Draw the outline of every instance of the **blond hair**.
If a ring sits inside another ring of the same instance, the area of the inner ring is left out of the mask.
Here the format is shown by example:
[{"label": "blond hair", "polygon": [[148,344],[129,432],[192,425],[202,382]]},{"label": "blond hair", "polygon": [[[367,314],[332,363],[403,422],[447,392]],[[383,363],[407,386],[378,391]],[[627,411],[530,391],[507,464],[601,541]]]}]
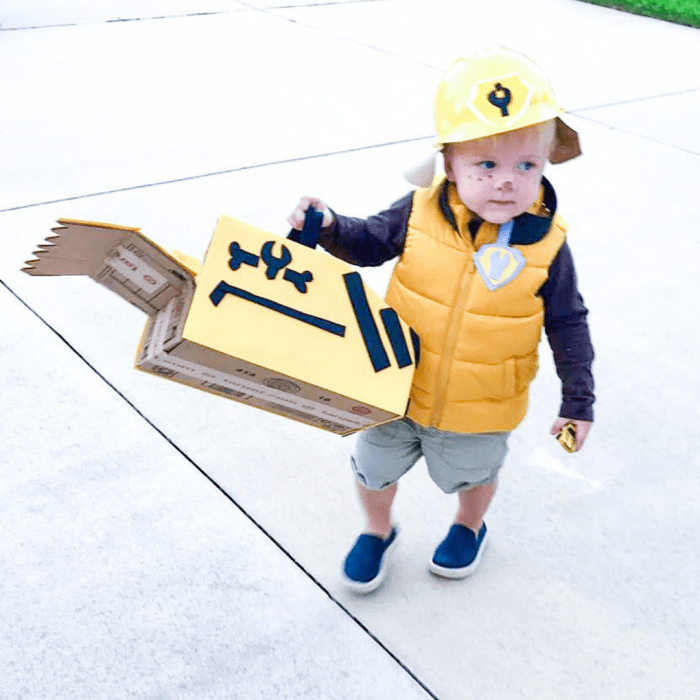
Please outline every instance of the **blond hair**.
[{"label": "blond hair", "polygon": [[[529,130],[537,133],[538,139],[538,143],[546,160],[549,161],[556,144],[556,120],[552,119],[547,121],[524,127],[517,130],[503,132],[483,137],[479,139],[475,139],[474,144],[478,141],[494,144],[508,137],[508,135],[521,131]],[[448,143],[443,145],[442,150],[443,154],[447,157],[450,147],[454,144]]]}]

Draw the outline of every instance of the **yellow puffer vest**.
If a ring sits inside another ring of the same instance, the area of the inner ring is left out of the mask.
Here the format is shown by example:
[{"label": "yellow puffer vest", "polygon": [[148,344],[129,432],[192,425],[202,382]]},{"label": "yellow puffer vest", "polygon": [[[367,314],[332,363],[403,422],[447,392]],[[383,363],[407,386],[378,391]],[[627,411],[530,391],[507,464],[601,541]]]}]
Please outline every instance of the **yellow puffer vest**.
[{"label": "yellow puffer vest", "polygon": [[[419,424],[450,431],[479,433],[508,431],[516,427],[525,416],[528,400],[528,388],[538,369],[537,351],[544,319],[543,300],[536,294],[548,278],[549,268],[565,239],[565,223],[555,214],[548,232],[537,242],[526,245],[512,245],[525,257],[525,265],[517,277],[504,286],[490,291],[476,269],[473,257],[480,247],[496,241],[499,226],[485,222],[480,225],[474,244],[467,227],[472,215],[459,199],[453,184],[447,185],[447,199],[460,232],[455,231],[440,209],[440,195],[444,181],[416,190],[408,223],[405,247],[390,280],[386,300],[420,336],[421,355],[412,386],[408,416]],[[529,212],[536,215],[549,215],[542,206],[543,191]]]}]

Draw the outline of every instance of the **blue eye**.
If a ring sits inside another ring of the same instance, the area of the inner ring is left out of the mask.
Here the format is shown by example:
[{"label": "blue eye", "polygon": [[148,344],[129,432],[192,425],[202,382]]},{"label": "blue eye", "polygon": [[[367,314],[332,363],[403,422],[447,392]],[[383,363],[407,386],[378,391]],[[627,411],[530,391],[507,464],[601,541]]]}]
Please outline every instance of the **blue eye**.
[{"label": "blue eye", "polygon": [[496,163],[494,161],[488,160],[487,161],[483,161],[479,163],[478,162],[478,167],[482,169],[488,170],[492,169],[496,167]]},{"label": "blue eye", "polygon": [[517,166],[519,170],[527,172],[528,171],[536,167],[536,164],[533,163],[529,161],[524,161],[520,163]]}]

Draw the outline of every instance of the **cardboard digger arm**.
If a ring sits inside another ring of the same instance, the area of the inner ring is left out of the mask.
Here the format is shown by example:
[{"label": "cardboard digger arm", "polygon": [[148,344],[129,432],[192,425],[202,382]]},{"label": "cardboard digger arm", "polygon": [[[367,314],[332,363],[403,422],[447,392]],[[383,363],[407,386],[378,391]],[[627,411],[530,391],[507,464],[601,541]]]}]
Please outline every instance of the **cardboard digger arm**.
[{"label": "cardboard digger arm", "polygon": [[35,258],[28,261],[22,271],[33,276],[87,275],[124,298],[148,314],[153,315],[163,308],[169,300],[181,293],[184,287],[194,284],[194,276],[189,268],[167,253],[143,235],[138,228],[68,219],[59,219],[59,226],[52,229],[55,235],[49,236],[34,254]]},{"label": "cardboard digger arm", "polygon": [[46,237],[46,242],[39,245],[38,250],[33,252],[34,258],[27,261],[22,271],[34,276],[89,275],[98,267],[108,253],[129,233],[138,233],[140,229],[106,224],[64,219],[58,219],[59,226],[52,229],[55,235]]}]

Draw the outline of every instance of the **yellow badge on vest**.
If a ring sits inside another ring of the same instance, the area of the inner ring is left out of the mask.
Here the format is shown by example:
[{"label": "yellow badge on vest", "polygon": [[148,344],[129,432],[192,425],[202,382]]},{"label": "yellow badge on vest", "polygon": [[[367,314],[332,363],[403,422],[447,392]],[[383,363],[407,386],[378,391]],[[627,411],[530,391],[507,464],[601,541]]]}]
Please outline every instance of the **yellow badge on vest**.
[{"label": "yellow badge on vest", "polygon": [[476,268],[489,290],[493,291],[506,285],[517,277],[525,265],[525,258],[519,251],[509,246],[514,222],[510,221],[500,226],[496,243],[482,246],[474,257]]}]

